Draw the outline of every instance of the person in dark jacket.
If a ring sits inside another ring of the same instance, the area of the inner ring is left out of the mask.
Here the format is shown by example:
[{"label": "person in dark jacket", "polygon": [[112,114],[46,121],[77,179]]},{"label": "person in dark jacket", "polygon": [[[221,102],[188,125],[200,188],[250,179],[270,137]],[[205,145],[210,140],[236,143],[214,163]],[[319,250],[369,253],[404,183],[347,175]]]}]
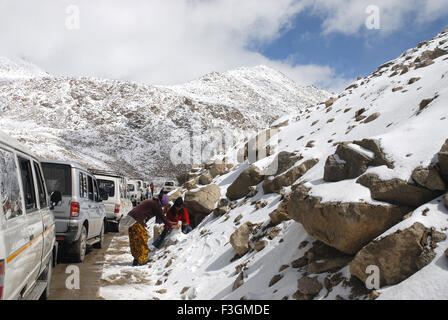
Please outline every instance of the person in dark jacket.
[{"label": "person in dark jacket", "polygon": [[[186,209],[183,204],[183,200],[181,196],[175,200],[175,201],[173,206],[168,210],[167,215],[167,219],[171,222],[178,226],[179,221],[183,222],[182,223],[182,232],[186,234],[192,231],[190,224],[189,215]],[[154,247],[158,249],[162,244],[165,239],[170,233],[174,227],[165,224],[164,230],[159,237],[153,244]]]},{"label": "person in dark jacket", "polygon": [[162,194],[155,200],[146,200],[132,210],[128,214],[128,219],[134,223],[129,223],[130,227],[128,228],[131,253],[134,258],[133,265],[143,265],[149,262],[148,256],[150,252],[148,245],[149,235],[146,229],[146,224],[151,218],[155,217],[161,221],[167,226],[171,227],[175,226],[175,222],[170,222],[163,213],[163,207],[169,203],[169,197]]}]

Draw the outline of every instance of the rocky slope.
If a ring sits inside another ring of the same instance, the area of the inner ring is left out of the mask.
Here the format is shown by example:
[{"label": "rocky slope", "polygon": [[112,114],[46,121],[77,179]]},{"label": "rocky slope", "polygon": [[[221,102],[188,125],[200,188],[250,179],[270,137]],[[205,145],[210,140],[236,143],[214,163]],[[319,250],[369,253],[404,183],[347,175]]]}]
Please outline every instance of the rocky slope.
[{"label": "rocky slope", "polygon": [[[268,136],[268,143],[263,142],[264,131],[247,142],[240,143],[218,158],[226,163],[206,163],[188,173],[184,186],[170,196],[183,195],[197,227],[190,235],[177,236],[173,245],[156,253],[150,266],[124,271],[142,275],[142,281],[118,287],[113,284],[124,270],[106,266],[103,276],[108,285],[100,291],[105,298],[123,297],[165,299],[442,299],[448,299],[448,256],[448,194],[448,113],[448,28],[433,39],[419,44],[396,59],[385,64],[368,77],[358,80],[339,95],[323,103],[301,110],[297,116],[278,118]],[[262,141],[255,150],[250,141]],[[250,154],[260,156],[253,161]]]},{"label": "rocky slope", "polygon": [[229,133],[236,140],[246,135],[267,127],[280,116],[297,112],[302,108],[324,101],[328,98],[328,93],[313,87],[300,87],[280,73],[267,67],[244,68],[224,73],[213,73],[188,84],[169,87],[153,86],[120,81],[88,78],[64,78],[32,73],[38,68],[19,69],[24,77],[16,77],[18,72],[3,58],[4,65],[0,67],[11,81],[0,83],[0,123],[3,130],[26,144],[42,158],[72,159],[90,167],[119,170],[131,176],[162,177],[174,177],[177,171],[186,168],[170,162],[170,153],[173,147],[182,140],[189,140],[191,135],[201,135],[203,145],[212,139],[216,130]]}]

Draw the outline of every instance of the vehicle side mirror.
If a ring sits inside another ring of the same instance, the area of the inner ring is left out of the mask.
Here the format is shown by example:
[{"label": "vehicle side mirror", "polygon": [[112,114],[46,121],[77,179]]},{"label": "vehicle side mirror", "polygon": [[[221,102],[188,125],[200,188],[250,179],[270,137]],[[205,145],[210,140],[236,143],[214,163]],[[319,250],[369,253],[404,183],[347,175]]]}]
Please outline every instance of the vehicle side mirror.
[{"label": "vehicle side mirror", "polygon": [[53,191],[50,196],[50,203],[51,201],[50,209],[53,210],[54,210],[54,207],[58,205],[61,201],[62,203],[62,196],[61,192],[57,191]]}]

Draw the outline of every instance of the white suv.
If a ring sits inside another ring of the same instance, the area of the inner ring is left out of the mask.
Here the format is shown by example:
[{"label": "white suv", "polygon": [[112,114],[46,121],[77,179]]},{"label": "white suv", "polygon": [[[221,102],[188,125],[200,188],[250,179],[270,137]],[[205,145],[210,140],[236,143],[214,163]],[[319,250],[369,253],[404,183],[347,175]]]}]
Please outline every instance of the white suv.
[{"label": "white suv", "polygon": [[0,269],[0,300],[19,299],[31,299],[46,298],[49,294],[52,271],[57,253],[57,245],[55,241],[55,220],[50,210],[50,206],[40,161],[16,141],[0,132]]},{"label": "white suv", "polygon": [[140,180],[133,179],[128,181],[128,185],[131,201],[134,206],[136,206],[140,204],[142,200],[143,190],[143,182]]},{"label": "white suv", "polygon": [[119,222],[123,217],[127,216],[128,212],[132,210],[132,204],[129,193],[127,190],[127,179],[118,174],[96,171],[92,171],[95,175],[97,179],[100,191],[106,193],[109,199],[103,202],[106,209],[107,222],[106,229],[108,231],[119,232]]},{"label": "white suv", "polygon": [[176,183],[173,181],[166,181],[163,187],[164,192],[168,193],[169,192],[174,191],[176,188]]}]

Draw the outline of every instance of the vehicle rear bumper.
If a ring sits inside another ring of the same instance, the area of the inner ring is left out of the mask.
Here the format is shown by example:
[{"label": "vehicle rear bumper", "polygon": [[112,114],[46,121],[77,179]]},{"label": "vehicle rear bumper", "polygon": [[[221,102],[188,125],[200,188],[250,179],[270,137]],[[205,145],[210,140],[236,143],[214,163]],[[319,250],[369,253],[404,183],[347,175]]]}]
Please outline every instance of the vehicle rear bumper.
[{"label": "vehicle rear bumper", "polygon": [[66,232],[57,232],[56,235],[56,240],[60,243],[71,243],[75,242],[79,239],[81,231],[81,226],[82,224],[78,221],[71,221],[69,224]]}]

